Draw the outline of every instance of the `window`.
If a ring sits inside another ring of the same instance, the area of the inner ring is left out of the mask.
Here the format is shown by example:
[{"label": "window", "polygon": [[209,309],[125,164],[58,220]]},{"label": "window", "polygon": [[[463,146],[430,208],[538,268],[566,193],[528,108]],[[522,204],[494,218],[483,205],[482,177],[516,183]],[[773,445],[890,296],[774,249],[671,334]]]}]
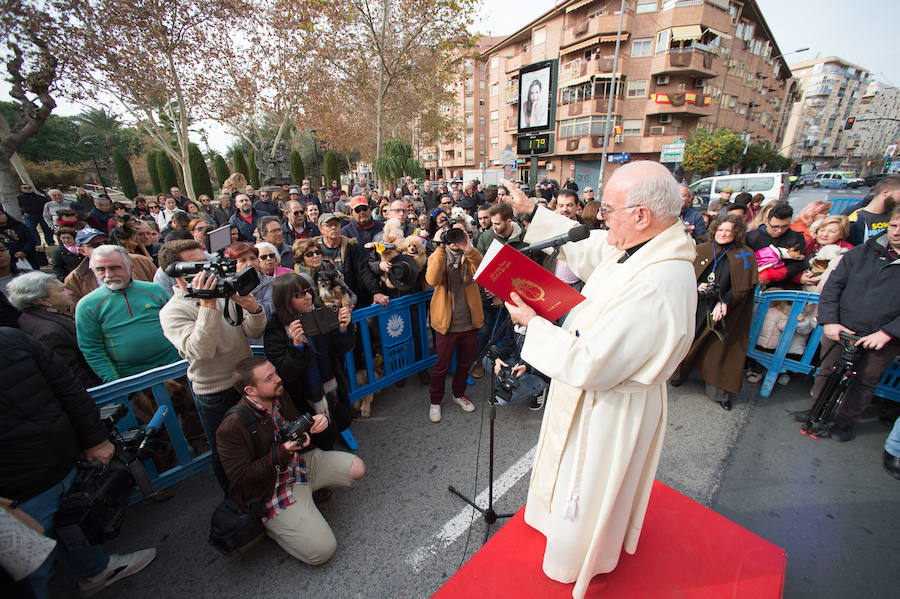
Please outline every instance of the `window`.
[{"label": "window", "polygon": [[473,99],[471,96],[467,96],[465,99],[464,106],[464,111],[469,112],[473,111],[474,101],[473,103]]},{"label": "window", "polygon": [[498,110],[494,110],[490,112],[490,119],[493,123],[493,121],[498,121],[499,119],[499,112]]},{"label": "window", "polygon": [[[565,120],[560,122],[560,138],[572,138],[585,137],[589,135],[603,135],[606,121],[605,116],[595,116],[591,117],[582,117],[574,119]],[[612,124],[621,123],[621,117],[616,116],[609,122]],[[612,127],[607,127],[610,136],[612,133]]]},{"label": "window", "polygon": [[474,134],[470,133],[465,136],[465,146],[470,147],[474,145]]},{"label": "window", "polygon": [[731,23],[736,24],[740,17],[742,10],[742,4],[737,2],[732,2],[729,7],[729,14],[731,18]]},{"label": "window", "polygon": [[490,145],[491,149],[498,148],[499,142],[499,138],[497,137],[491,137],[490,140]]},{"label": "window", "polygon": [[728,108],[734,110],[737,102],[737,97],[735,96],[730,96],[729,99]]},{"label": "window", "polygon": [[644,13],[655,12],[657,9],[658,0],[637,0],[636,14],[640,14]]},{"label": "window", "polygon": [[639,119],[632,120],[623,120],[623,135],[642,135],[643,120]]},{"label": "window", "polygon": [[534,30],[533,35],[533,44],[536,45],[544,43],[546,40],[546,27],[542,27]]},{"label": "window", "polygon": [[626,97],[630,98],[635,97],[643,98],[647,96],[647,92],[648,80],[628,80],[626,88]]},{"label": "window", "polygon": [[741,103],[739,103],[737,109],[737,114],[742,115],[746,114],[747,108],[747,104]]},{"label": "window", "polygon": [[499,84],[497,83],[492,83],[490,87],[490,96],[494,96],[498,95],[499,91]]},{"label": "window", "polygon": [[649,37],[642,39],[635,39],[632,41],[631,56],[634,57],[645,57],[651,55],[652,41]]},{"label": "window", "polygon": [[491,59],[490,64],[490,68],[497,68],[499,65],[499,56],[493,56]]},{"label": "window", "polygon": [[593,94],[593,85],[589,82],[581,84],[567,87],[562,89],[560,103],[562,105],[578,102],[591,99]]},{"label": "window", "polygon": [[479,141],[483,142],[485,140],[485,136],[482,132],[479,136]]},{"label": "window", "polygon": [[662,31],[658,32],[657,36],[656,55],[662,54],[668,51],[669,47],[671,32],[670,28]]}]

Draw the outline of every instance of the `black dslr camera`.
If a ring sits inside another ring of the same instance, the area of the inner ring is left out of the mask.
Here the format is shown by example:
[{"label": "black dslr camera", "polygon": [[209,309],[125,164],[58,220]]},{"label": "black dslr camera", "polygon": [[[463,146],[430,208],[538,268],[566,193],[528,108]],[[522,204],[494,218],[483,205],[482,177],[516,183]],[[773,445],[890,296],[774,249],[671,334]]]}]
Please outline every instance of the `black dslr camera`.
[{"label": "black dslr camera", "polygon": [[707,282],[707,288],[701,291],[698,291],[698,299],[702,301],[707,300],[717,300],[720,296],[720,288],[717,282]]},{"label": "black dslr camera", "polygon": [[497,375],[495,394],[506,402],[510,402],[514,391],[518,387],[520,383],[517,377],[512,371],[512,366],[501,367],[500,371]]},{"label": "black dslr camera", "polygon": [[[218,256],[214,260],[199,262],[178,262],[170,264],[166,270],[166,274],[172,277],[184,276],[188,283],[187,296],[201,299],[227,298],[235,294],[243,296],[249,295],[259,284],[259,276],[254,268],[248,267],[237,273],[236,267],[237,261]],[[217,282],[215,289],[199,290],[193,288],[192,284],[197,275],[202,272],[207,272],[207,277],[215,275]]]},{"label": "black dslr camera", "polygon": [[465,231],[457,227],[449,226],[445,228],[440,241],[438,243],[449,245],[455,243],[460,243],[465,241],[466,237]]},{"label": "black dslr camera", "polygon": [[313,417],[308,414],[304,414],[295,420],[287,422],[279,428],[279,436],[283,442],[301,442],[304,435],[308,434],[314,423]]}]

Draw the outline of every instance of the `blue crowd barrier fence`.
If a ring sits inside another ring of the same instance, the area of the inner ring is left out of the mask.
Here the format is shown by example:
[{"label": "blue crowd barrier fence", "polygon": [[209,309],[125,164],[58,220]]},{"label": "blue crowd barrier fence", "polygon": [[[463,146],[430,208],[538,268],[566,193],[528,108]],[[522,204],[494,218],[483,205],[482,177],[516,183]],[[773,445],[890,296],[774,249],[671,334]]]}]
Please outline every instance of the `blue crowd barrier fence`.
[{"label": "blue crowd barrier fence", "polygon": [[860,205],[862,203],[862,199],[858,198],[837,198],[829,200],[832,205],[829,214],[832,215],[838,215],[848,207]]},{"label": "blue crowd barrier fence", "polygon": [[[761,397],[769,397],[780,374],[787,372],[806,374],[812,374],[817,367],[812,363],[823,333],[823,326],[817,325],[811,334],[804,352],[799,360],[787,358],[787,352],[796,331],[799,316],[808,303],[818,304],[819,296],[815,293],[799,291],[779,291],[756,292],[755,300],[756,304],[750,331],[747,355],[766,367],[766,374],[760,390]],[[773,301],[783,301],[791,303],[785,327],[773,352],[766,351],[755,347],[767,313]],[[895,401],[900,402],[900,360],[896,359],[884,372],[875,393],[878,396]]]}]

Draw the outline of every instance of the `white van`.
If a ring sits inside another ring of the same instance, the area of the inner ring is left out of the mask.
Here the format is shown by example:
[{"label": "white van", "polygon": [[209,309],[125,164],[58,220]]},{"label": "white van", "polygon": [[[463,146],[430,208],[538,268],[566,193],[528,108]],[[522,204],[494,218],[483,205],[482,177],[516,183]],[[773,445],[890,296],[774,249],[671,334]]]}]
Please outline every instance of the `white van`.
[{"label": "white van", "polygon": [[710,201],[719,199],[722,189],[732,188],[732,200],[737,193],[746,192],[752,195],[759,193],[764,196],[763,203],[786,199],[789,187],[789,173],[749,173],[747,174],[737,174],[708,177],[692,183],[689,187],[695,198],[695,204],[699,202],[700,206],[706,207]]}]

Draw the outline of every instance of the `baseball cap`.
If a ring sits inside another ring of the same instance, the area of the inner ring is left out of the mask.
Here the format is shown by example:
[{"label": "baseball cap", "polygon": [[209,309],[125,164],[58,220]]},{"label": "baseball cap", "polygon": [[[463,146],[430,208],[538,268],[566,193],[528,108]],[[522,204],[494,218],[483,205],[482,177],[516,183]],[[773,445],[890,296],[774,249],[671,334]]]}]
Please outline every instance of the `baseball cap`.
[{"label": "baseball cap", "polygon": [[729,187],[725,187],[727,188],[722,189],[720,193],[733,193],[733,189]]},{"label": "baseball cap", "polygon": [[341,220],[337,215],[331,212],[320,215],[317,222],[318,226],[321,226],[329,221],[334,220]]},{"label": "baseball cap", "polygon": [[299,192],[298,188],[290,188],[289,192],[289,196],[291,194],[295,194],[300,195],[300,190]]},{"label": "baseball cap", "polygon": [[368,201],[365,196],[359,195],[352,198],[350,202],[350,206],[351,210],[355,209],[358,206],[364,206],[368,207]]},{"label": "baseball cap", "polygon": [[89,243],[93,239],[99,236],[107,237],[107,235],[96,229],[87,227],[77,232],[75,240],[77,248]]}]

